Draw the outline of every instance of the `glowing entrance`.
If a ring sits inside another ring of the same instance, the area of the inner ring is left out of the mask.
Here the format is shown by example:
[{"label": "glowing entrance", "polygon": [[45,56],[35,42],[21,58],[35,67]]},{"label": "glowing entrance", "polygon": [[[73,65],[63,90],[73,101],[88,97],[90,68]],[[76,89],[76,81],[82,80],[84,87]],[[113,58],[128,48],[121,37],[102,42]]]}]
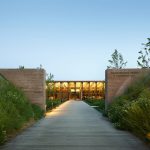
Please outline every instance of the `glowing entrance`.
[{"label": "glowing entrance", "polygon": [[80,99],[93,98],[97,99],[104,98],[105,82],[103,81],[54,81],[49,83],[47,88],[51,89],[50,90],[49,95],[48,93],[49,98],[53,99],[57,99],[57,98],[66,100],[67,99]]}]

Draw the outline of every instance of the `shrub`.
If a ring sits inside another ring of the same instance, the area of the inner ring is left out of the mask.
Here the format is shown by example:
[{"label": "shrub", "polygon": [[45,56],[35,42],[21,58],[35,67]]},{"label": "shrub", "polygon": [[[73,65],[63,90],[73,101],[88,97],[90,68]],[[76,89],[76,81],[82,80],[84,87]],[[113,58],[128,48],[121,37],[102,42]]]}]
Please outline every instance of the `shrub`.
[{"label": "shrub", "polygon": [[123,128],[121,120],[123,116],[123,109],[125,108],[123,108],[126,104],[127,103],[125,99],[123,98],[125,97],[118,97],[118,99],[116,99],[116,101],[111,104],[108,108],[108,111],[107,111],[109,119],[113,122],[115,127],[119,128]]},{"label": "shrub", "polygon": [[23,93],[22,91],[17,88],[12,84],[6,80],[1,77],[0,84],[0,98],[1,104],[5,105],[3,107],[7,109],[9,111],[11,111],[11,106],[13,110],[14,109],[17,108],[17,113],[20,114],[21,118],[25,121],[28,121],[29,119],[33,114],[31,105],[26,97]]},{"label": "shrub", "polygon": [[117,128],[125,129],[130,131],[142,138],[149,137],[148,135],[150,135],[150,87],[150,75],[148,74],[146,74],[141,77],[130,86],[125,92],[125,93],[115,99],[112,104],[108,106],[107,114],[109,118],[114,124]]},{"label": "shrub", "polygon": [[20,128],[24,122],[23,119],[19,113],[17,109],[13,103],[11,103],[11,101],[6,103],[4,102],[0,102],[0,114],[1,118],[0,116],[0,121],[3,126],[4,130],[6,130],[7,133],[9,133],[13,130],[16,130]]},{"label": "shrub", "polygon": [[51,100],[53,99],[49,99],[47,100],[46,101],[46,110],[50,110],[56,107],[62,103],[63,102],[59,99],[57,99]]},{"label": "shrub", "polygon": [[6,131],[2,128],[4,127],[0,126],[0,145],[4,143],[6,140]]},{"label": "shrub", "polygon": [[94,106],[98,106],[95,108],[100,111],[104,111],[105,107],[105,103],[104,99],[88,99],[84,101],[90,105]]},{"label": "shrub", "polygon": [[125,123],[127,129],[132,131],[134,133],[142,137],[145,137],[149,132],[150,134],[150,98],[149,89],[145,89],[140,95],[137,101],[135,101],[131,102],[130,106],[126,109],[124,119],[123,117],[124,125]]},{"label": "shrub", "polygon": [[32,104],[33,113],[34,115],[34,119],[37,120],[43,117],[44,115],[44,111],[38,106],[34,104]]},{"label": "shrub", "polygon": [[102,99],[99,101],[99,105],[98,105],[100,110],[103,110],[104,112],[105,108],[105,103],[104,99]]},{"label": "shrub", "polygon": [[4,78],[1,75],[0,78],[0,144],[4,143],[7,138],[8,135],[18,131],[17,130],[19,129],[28,121],[32,118],[38,119],[38,118],[42,117],[43,111],[37,106],[31,105],[31,104],[23,93],[23,92],[18,89],[12,84]]}]

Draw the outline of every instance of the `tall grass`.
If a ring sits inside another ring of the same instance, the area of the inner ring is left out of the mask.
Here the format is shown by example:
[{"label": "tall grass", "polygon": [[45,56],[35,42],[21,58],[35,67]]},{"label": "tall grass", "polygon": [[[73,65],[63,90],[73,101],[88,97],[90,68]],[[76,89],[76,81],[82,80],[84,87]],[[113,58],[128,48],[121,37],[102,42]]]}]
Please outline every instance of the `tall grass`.
[{"label": "tall grass", "polygon": [[31,104],[23,93],[22,91],[17,88],[3,77],[0,74],[0,144],[4,143],[7,138],[7,134],[8,135],[14,132],[15,132],[19,129],[27,122],[32,118],[37,119],[43,116],[43,112],[38,106],[32,105]]},{"label": "tall grass", "polygon": [[138,136],[144,139],[146,138],[146,139],[150,140],[150,136],[149,138],[150,132],[150,74],[145,74],[133,83],[132,84],[121,96],[117,97],[114,101],[108,108],[108,116],[109,118],[114,124],[117,128],[124,129],[128,130],[132,132]]}]

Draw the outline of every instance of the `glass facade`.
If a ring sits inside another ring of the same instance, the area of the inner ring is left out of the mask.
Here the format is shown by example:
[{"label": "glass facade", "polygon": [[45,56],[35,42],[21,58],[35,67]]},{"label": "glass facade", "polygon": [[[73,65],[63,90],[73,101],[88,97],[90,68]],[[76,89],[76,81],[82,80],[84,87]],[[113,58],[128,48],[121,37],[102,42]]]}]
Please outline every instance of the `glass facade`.
[{"label": "glass facade", "polygon": [[49,87],[50,91],[48,94],[48,97],[52,99],[61,99],[65,100],[72,99],[78,99],[83,100],[87,98],[93,98],[97,99],[104,98],[105,82],[103,81],[53,81],[48,84],[48,89]]}]

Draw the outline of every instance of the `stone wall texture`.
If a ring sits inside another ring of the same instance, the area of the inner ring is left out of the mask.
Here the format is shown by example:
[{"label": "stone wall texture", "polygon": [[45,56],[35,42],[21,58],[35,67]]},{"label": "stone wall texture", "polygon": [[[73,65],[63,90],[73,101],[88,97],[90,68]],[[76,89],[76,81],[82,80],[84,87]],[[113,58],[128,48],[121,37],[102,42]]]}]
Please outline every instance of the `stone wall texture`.
[{"label": "stone wall texture", "polygon": [[140,75],[150,71],[150,69],[107,69],[105,72],[105,79],[106,83],[105,92],[105,98],[106,106],[112,102],[114,98],[122,94],[129,85]]},{"label": "stone wall texture", "polygon": [[44,111],[45,109],[45,99],[46,101],[45,92],[45,70],[43,69],[0,69],[0,74],[2,75],[8,80],[23,91],[27,97],[31,102],[31,103],[39,105]]}]

